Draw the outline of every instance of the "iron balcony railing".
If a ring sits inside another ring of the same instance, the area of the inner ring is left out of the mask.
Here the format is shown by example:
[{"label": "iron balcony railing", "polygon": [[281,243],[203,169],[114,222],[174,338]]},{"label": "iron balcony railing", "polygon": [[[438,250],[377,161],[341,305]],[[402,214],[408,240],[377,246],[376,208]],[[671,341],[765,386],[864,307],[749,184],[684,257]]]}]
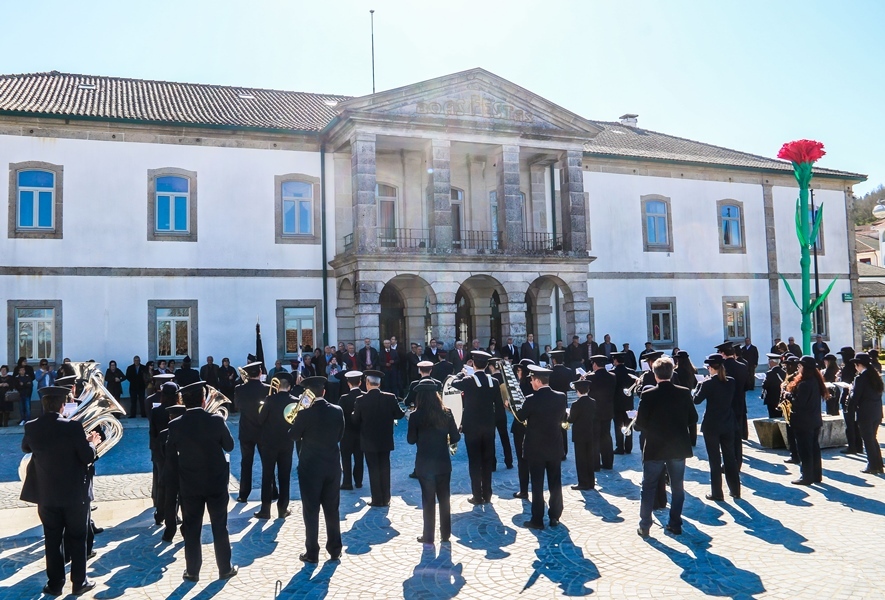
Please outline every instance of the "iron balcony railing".
[{"label": "iron balcony railing", "polygon": [[562,251],[564,247],[563,242],[563,236],[560,234],[555,235],[547,232],[524,232],[524,247],[526,251],[531,252]]},{"label": "iron balcony railing", "polygon": [[500,242],[501,236],[500,232],[488,231],[463,230],[453,233],[452,249],[475,250],[498,250],[500,247]]},{"label": "iron balcony railing", "polygon": [[[502,240],[503,236],[502,232],[471,230],[461,230],[453,233],[451,249],[455,251],[463,250],[480,251],[494,251],[503,250],[510,253],[522,251],[529,254],[564,251],[564,236],[560,234],[555,235],[544,232],[525,232],[522,247],[518,250],[506,247]],[[428,229],[402,228],[382,228],[376,230],[378,248],[403,249],[421,251],[437,247]],[[354,233],[344,235],[344,252],[352,251],[354,247]]]},{"label": "iron balcony railing", "polygon": [[424,229],[400,228],[377,228],[377,234],[378,246],[382,248],[397,248],[420,249],[426,248],[430,246],[430,238],[428,230]]}]

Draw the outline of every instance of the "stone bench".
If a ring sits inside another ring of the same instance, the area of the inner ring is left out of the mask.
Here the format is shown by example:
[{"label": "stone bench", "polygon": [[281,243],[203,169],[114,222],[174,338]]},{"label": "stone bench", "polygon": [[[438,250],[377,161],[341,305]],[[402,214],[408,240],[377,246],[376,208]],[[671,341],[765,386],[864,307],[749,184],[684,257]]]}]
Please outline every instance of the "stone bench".
[{"label": "stone bench", "polygon": [[[762,447],[776,449],[789,448],[789,442],[786,430],[786,422],[782,419],[774,419],[765,418],[752,420]],[[828,448],[841,447],[847,445],[846,429],[844,419],[840,416],[822,415],[823,422],[819,438],[820,448]]]},{"label": "stone bench", "polygon": [[755,428],[760,445],[764,448],[779,449],[787,447],[784,440],[786,436],[785,429],[783,435],[779,425],[784,423],[783,419],[759,418],[752,421]]}]

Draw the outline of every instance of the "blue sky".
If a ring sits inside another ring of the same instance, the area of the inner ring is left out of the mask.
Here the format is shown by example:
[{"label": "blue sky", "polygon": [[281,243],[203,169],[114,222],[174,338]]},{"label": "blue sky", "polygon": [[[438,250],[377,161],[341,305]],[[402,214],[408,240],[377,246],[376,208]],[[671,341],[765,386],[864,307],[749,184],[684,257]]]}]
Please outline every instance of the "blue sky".
[{"label": "blue sky", "polygon": [[393,0],[282,1],[170,0],[115,2],[25,1],[0,0],[0,18],[5,24],[0,41],[0,73],[56,71],[360,95],[371,92],[369,9],[374,7],[377,90],[386,89],[478,66],[493,72],[590,119],[613,120],[625,112],[639,113],[641,127],[773,157],[783,142],[806,137],[823,141],[829,154],[818,164],[868,174],[869,181],[854,187],[859,195],[885,182],[885,81],[884,2],[873,0],[740,1],[560,0],[556,2],[472,0],[425,2]]}]

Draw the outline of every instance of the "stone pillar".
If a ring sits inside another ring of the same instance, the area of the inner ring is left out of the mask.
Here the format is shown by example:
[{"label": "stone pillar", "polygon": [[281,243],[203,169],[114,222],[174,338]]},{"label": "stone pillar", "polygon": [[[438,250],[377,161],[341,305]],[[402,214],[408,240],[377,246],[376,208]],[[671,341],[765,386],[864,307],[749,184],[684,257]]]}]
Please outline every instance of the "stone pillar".
[{"label": "stone pillar", "polygon": [[546,211],[547,203],[547,194],[546,173],[548,169],[547,165],[541,164],[535,164],[530,167],[530,186],[531,206],[532,210],[531,215],[531,222],[526,224],[526,230],[532,232],[547,232],[547,227]]},{"label": "stone pillar", "polygon": [[523,209],[520,194],[519,146],[513,145],[502,145],[495,158],[497,180],[498,224],[500,232],[499,239],[504,249],[511,251],[522,251],[524,247],[524,234]]},{"label": "stone pillar", "polygon": [[586,290],[587,285],[585,281],[568,282],[571,297],[571,301],[566,300],[564,307],[566,319],[566,330],[563,335],[567,337],[569,341],[572,335],[578,335],[581,341],[585,340],[587,334],[590,333],[590,302]]},{"label": "stone pillar", "polygon": [[434,313],[432,316],[434,331],[434,336],[438,343],[446,350],[452,350],[457,339],[456,320],[456,313],[457,307],[454,302],[437,302],[434,307]]},{"label": "stone pillar", "polygon": [[481,346],[485,346],[491,336],[490,322],[491,314],[491,309],[485,297],[476,303],[473,308],[473,314],[474,320],[473,327],[474,337],[480,340]]},{"label": "stone pillar", "polygon": [[[357,253],[374,252],[377,248],[377,216],[376,193],[376,134],[357,132],[351,137],[351,168],[354,248]],[[377,330],[376,336],[371,339],[377,339]]]},{"label": "stone pillar", "polygon": [[781,337],[781,321],[779,299],[779,275],[777,259],[776,231],[774,213],[772,184],[763,184],[762,188],[766,246],[770,313],[770,326],[771,340]]},{"label": "stone pillar", "polygon": [[432,139],[427,154],[428,182],[426,193],[429,205],[431,209],[429,222],[433,248],[449,251],[452,247],[451,182],[450,173],[450,142],[446,140]]},{"label": "stone pillar", "polygon": [[379,343],[380,333],[380,291],[384,285],[379,282],[369,281],[356,281],[354,292],[355,297],[354,310],[354,340],[357,350],[362,346],[358,343],[368,337],[377,348]]},{"label": "stone pillar", "polygon": [[564,242],[564,249],[575,252],[587,252],[587,238],[583,183],[582,162],[583,156],[581,151],[571,150],[564,152],[561,156],[560,182],[562,219],[561,226]]},{"label": "stone pillar", "polygon": [[[502,337],[506,339],[508,337],[513,337],[515,344],[520,345],[526,340],[526,302],[507,302],[499,305],[502,323]],[[502,345],[505,342],[501,341]]]},{"label": "stone pillar", "polygon": [[533,333],[535,337],[535,341],[543,348],[544,345],[549,344],[555,348],[555,325],[553,315],[554,313],[552,305],[545,304],[535,306],[535,315],[538,331],[528,331],[525,333]]},{"label": "stone pillar", "polygon": [[419,343],[423,346],[425,337],[424,333],[425,311],[423,303],[419,306],[406,306],[404,312],[406,323],[405,339],[399,341],[408,349],[413,341]]}]

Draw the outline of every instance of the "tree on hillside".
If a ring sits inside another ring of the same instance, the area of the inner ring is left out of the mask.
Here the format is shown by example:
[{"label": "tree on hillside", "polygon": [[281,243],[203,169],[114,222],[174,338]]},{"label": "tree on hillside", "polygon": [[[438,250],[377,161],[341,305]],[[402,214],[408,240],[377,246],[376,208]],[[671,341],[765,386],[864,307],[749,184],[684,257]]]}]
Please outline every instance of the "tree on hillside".
[{"label": "tree on hillside", "polygon": [[860,198],[856,198],[851,213],[852,219],[855,225],[864,225],[872,223],[876,220],[872,214],[873,207],[879,202],[885,200],[885,186],[880,185]]},{"label": "tree on hillside", "polygon": [[885,307],[878,304],[869,303],[863,305],[863,318],[862,323],[865,334],[873,340],[874,346],[879,347],[879,342],[885,334]]}]

